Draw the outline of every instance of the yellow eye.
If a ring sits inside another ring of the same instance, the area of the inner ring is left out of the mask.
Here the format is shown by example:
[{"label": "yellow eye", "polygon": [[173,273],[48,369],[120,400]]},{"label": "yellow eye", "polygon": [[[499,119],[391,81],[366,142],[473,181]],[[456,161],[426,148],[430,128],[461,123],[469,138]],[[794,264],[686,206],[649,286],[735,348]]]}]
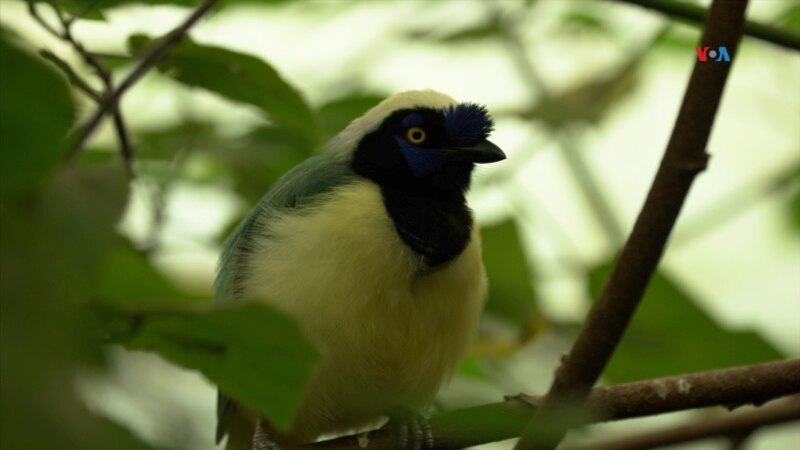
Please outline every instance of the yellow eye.
[{"label": "yellow eye", "polygon": [[411,143],[417,145],[425,142],[426,138],[426,132],[422,128],[418,127],[412,127],[407,130],[406,135],[407,140]]}]

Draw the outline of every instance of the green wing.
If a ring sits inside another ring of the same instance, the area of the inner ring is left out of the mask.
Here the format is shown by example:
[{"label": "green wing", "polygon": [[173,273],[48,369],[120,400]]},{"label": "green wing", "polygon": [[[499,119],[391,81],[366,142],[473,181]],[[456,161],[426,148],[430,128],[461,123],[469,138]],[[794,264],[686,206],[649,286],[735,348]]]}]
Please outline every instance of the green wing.
[{"label": "green wing", "polygon": [[[354,174],[347,163],[338,160],[329,154],[322,154],[308,159],[285,174],[279,179],[238,226],[224,245],[217,276],[214,286],[216,302],[231,301],[240,297],[246,265],[254,247],[256,239],[265,239],[266,227],[272,218],[296,208],[310,203],[318,196],[354,180]],[[216,437],[218,442],[227,432],[222,426],[225,417],[233,406],[230,399],[220,392],[218,396],[217,415],[218,421]]]},{"label": "green wing", "polygon": [[313,201],[318,196],[353,180],[354,174],[346,163],[337,160],[327,153],[309,158],[289,171],[280,178],[239,225],[225,243],[222,254],[214,287],[216,301],[230,300],[239,297],[242,284],[243,268],[254,246],[254,240],[264,238],[265,228],[271,218]]}]

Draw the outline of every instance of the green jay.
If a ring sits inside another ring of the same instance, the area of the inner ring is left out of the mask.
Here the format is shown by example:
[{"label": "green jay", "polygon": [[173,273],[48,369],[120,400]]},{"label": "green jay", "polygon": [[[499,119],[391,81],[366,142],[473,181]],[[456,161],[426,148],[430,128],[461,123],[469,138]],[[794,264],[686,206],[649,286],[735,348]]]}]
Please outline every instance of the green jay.
[{"label": "green jay", "polygon": [[[429,404],[466,352],[476,331],[488,284],[481,258],[480,236],[465,198],[475,163],[490,163],[505,159],[504,153],[487,139],[494,125],[484,106],[458,102],[446,95],[432,91],[408,91],[388,98],[352,122],[328,143],[324,153],[307,159],[287,173],[265,194],[224,245],[215,286],[215,298],[223,302],[245,299],[264,302],[296,319],[323,356],[312,376],[289,430],[274,429],[253,411],[223,395],[219,395],[217,440],[228,434],[227,450],[250,450],[254,442],[269,436],[269,449],[312,442],[323,434],[340,433],[377,425],[386,417],[399,418],[404,432],[430,446],[430,436],[421,432],[416,414]],[[399,412],[410,410],[412,419]]]}]

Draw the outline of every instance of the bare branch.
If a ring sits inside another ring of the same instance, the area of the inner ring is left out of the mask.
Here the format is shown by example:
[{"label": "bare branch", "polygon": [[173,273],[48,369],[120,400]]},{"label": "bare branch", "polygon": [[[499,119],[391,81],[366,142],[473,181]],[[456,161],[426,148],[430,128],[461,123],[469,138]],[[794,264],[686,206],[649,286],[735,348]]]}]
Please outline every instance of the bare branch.
[{"label": "bare branch", "polygon": [[68,160],[73,159],[79,152],[87,140],[95,130],[105,115],[114,110],[122,95],[153,67],[160,58],[165,54],[167,50],[181,41],[190,28],[216,4],[219,0],[204,0],[184,22],[151,46],[140,62],[110,95],[106,96],[104,100],[99,106],[96,112],[79,131],[66,155]]},{"label": "bare branch", "polygon": [[[800,359],[789,360],[688,374],[592,389],[587,400],[588,406],[601,421],[626,419],[714,406],[731,408],[749,404],[760,405],[772,399],[800,393]],[[458,449],[518,437],[545,398],[521,395],[502,402],[453,411],[431,418],[430,423],[436,449]],[[301,449],[355,450],[360,449],[387,450],[397,448],[397,441],[392,429],[383,429],[368,433],[368,445],[363,447],[355,435],[304,446]]]},{"label": "bare branch", "polygon": [[101,102],[102,94],[90,86],[83,78],[79,76],[69,64],[48,50],[41,50],[39,53],[43,58],[51,62],[65,73],[72,84],[91,98],[97,102]]},{"label": "bare branch", "polygon": [[40,24],[41,27],[55,37],[62,40],[64,39],[64,35],[48,23],[39,13],[36,2],[29,2],[28,5],[28,9],[30,14],[35,21]]},{"label": "bare branch", "polygon": [[131,178],[134,176],[133,165],[133,148],[130,141],[124,119],[117,105],[113,113],[113,117],[114,125],[120,147],[120,152],[126,174]]},{"label": "bare branch", "polygon": [[[708,13],[705,8],[684,1],[664,0],[617,0],[617,1],[636,5],[651,9],[667,15],[673,18],[680,19],[699,24],[703,23]],[[800,50],[800,34],[790,29],[780,29],[756,21],[746,20],[744,27],[744,34],[767,42],[791,49]]]},{"label": "bare branch", "polygon": [[[706,167],[707,157],[705,149],[731,64],[704,63],[697,61],[694,67],[672,135],[648,196],[609,280],[588,318],[570,353],[557,371],[543,407],[526,429],[515,449],[550,449],[556,447],[569,425],[564,423],[563,431],[540,436],[543,423],[547,421],[548,410],[555,410],[561,405],[584,400],[590,388],[598,379],[625,331],[651,277],[655,271],[672,229],[696,175]],[[715,0],[711,6],[706,26],[701,41],[702,45],[728,45],[734,54],[742,31],[747,0]]]},{"label": "bare branch", "polygon": [[700,421],[695,420],[686,424],[661,430],[647,432],[616,439],[582,445],[565,446],[564,450],[644,450],[709,438],[729,435],[746,436],[757,428],[800,419],[800,398],[795,397],[776,404],[765,406],[757,410],[730,414],[718,417],[707,418]]},{"label": "bare branch", "polygon": [[[29,11],[33,18],[46,30],[53,35],[69,44],[80,55],[84,62],[93,69],[104,85],[104,90],[101,94],[95,90],[81,77],[75,71],[68,63],[47,50],[43,50],[39,53],[46,59],[50,61],[66,73],[71,82],[89,97],[99,104],[114,91],[114,87],[111,70],[105,66],[98,56],[90,52],[72,35],[71,28],[75,18],[67,18],[61,10],[54,4],[49,4],[57,16],[62,28],[61,33],[53,27],[40,16],[35,3],[29,3]],[[133,150],[125,123],[119,108],[115,105],[113,114],[115,131],[119,142],[121,159],[126,172],[130,179],[134,176],[132,165],[133,155]]]}]

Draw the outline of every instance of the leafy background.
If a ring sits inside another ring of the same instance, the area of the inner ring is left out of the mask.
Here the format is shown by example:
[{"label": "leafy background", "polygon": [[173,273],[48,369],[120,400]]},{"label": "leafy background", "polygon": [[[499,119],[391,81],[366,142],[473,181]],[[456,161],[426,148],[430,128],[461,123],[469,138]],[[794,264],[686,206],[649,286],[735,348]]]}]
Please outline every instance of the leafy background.
[{"label": "leafy background", "polygon": [[[609,2],[565,1],[256,1],[227,0],[126,97],[122,104],[136,151],[133,181],[121,169],[112,127],[103,128],[74,164],[64,165],[64,137],[94,106],[36,51],[46,47],[95,83],[91,72],[65,44],[40,30],[19,0],[0,3],[0,152],[2,319],[2,448],[213,449],[214,393],[211,380],[283,424],[288,420],[317,354],[289,318],[257,305],[210,309],[214,265],[223,239],[280,174],[315,152],[347,122],[392,93],[411,88],[434,88],[461,99],[486,103],[498,122],[493,140],[509,153],[509,161],[477,171],[471,200],[481,224],[491,292],[476,348],[435,406],[449,408],[498,400],[504,394],[542,392],[608,273],[610,265],[638,211],[668,137],[693,60],[698,31],[631,6]],[[742,45],[710,143],[711,165],[696,184],[658,276],[652,282],[643,305],[603,378],[605,382],[619,382],[800,355],[800,81],[800,55],[748,38]],[[99,0],[88,5],[78,0],[58,3],[68,12],[81,12],[73,33],[122,78],[152,39],[167,32],[188,13],[189,0]],[[791,0],[752,1],[750,18],[800,30],[800,8]],[[800,444],[800,430],[791,425],[754,437],[753,448],[789,448]],[[594,427],[580,439],[680,420],[683,414]],[[716,448],[712,442],[691,448]]]}]

